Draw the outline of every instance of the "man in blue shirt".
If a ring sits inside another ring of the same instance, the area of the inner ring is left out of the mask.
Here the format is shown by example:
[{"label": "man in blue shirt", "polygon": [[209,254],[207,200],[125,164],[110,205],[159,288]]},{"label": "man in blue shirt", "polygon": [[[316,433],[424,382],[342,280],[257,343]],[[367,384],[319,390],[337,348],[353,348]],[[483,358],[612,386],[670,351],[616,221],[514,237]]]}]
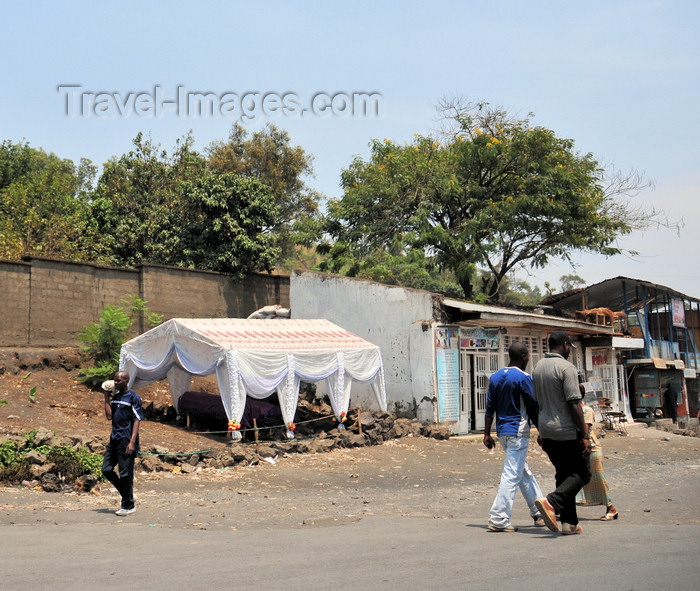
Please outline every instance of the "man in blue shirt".
[{"label": "man in blue shirt", "polygon": [[[526,461],[530,437],[530,428],[527,407],[534,409],[533,385],[531,376],[524,371],[529,361],[529,352],[526,346],[520,342],[514,342],[509,349],[509,365],[499,370],[490,377],[487,397],[483,443],[490,450],[495,444],[491,434],[494,413],[496,417],[496,429],[498,438],[505,451],[505,459],[498,492],[489,513],[488,530],[496,532],[514,532],[518,530],[510,523],[513,503],[517,489],[520,489],[529,507],[535,526],[541,527],[545,525],[534,501],[542,496],[542,492]],[[537,420],[536,413],[532,412],[533,423]]]},{"label": "man in blue shirt", "polygon": [[[105,393],[105,412],[107,419],[112,420],[112,429],[110,439],[105,452],[102,467],[102,472],[106,479],[113,484],[121,496],[121,508],[115,512],[117,516],[125,516],[135,512],[135,506],[133,494],[134,461],[139,449],[139,428],[143,415],[140,396],[135,392],[128,389],[128,385],[130,377],[127,372],[117,372],[114,376],[114,393],[110,401],[109,391]],[[113,469],[118,466],[118,475]]]}]

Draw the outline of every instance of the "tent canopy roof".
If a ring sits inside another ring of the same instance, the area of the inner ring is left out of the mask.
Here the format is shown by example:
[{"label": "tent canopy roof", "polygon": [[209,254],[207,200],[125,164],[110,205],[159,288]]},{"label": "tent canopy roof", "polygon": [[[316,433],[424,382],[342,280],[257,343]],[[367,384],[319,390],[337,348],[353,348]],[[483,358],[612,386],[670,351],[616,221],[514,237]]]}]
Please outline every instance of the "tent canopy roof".
[{"label": "tent canopy roof", "polygon": [[[373,344],[342,328],[324,319],[304,319],[296,320],[286,319],[270,320],[252,319],[222,318],[220,319],[173,319],[165,323],[163,327],[169,323],[178,324],[226,349],[261,350],[313,350],[330,349],[334,350],[349,349],[376,348]],[[154,332],[162,327],[155,327]]]}]

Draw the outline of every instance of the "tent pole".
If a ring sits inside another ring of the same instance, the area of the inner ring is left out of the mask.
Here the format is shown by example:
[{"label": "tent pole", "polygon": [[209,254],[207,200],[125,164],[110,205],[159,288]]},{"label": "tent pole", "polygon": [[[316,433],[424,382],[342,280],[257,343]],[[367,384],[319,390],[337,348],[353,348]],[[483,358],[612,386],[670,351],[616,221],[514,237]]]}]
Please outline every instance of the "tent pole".
[{"label": "tent pole", "polygon": [[358,405],[358,415],[357,415],[359,434],[361,435],[363,434],[362,429],[362,425],[361,418],[362,420],[361,413],[361,407],[362,406]]}]

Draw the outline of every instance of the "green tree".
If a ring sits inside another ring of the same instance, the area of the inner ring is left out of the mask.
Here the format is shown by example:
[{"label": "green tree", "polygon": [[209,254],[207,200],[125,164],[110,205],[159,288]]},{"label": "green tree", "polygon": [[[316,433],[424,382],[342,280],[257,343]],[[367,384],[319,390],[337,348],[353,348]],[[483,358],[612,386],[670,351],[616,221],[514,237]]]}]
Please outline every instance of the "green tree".
[{"label": "green tree", "polygon": [[178,258],[170,261],[174,264],[202,269],[243,274],[248,272],[273,270],[279,254],[279,249],[276,245],[271,231],[278,218],[278,207],[269,187],[254,179],[229,174],[214,174],[184,184],[181,193],[183,211],[187,212],[187,218],[175,239],[171,255]]},{"label": "green tree", "polygon": [[95,232],[90,223],[88,196],[96,170],[89,160],[82,159],[78,167],[71,161],[32,147],[26,142],[13,143],[5,140],[0,146],[0,258],[17,259],[25,255],[58,257],[76,260],[88,260],[91,256]]},{"label": "green tree", "polygon": [[[329,201],[323,229],[330,240],[319,245],[319,251],[328,257],[319,268],[332,272],[371,278],[402,278],[401,284],[407,287],[426,287],[424,274],[432,278],[428,283],[434,285],[444,282],[454,281],[460,272],[470,274],[475,272],[475,265],[468,264],[463,268],[449,268],[429,249],[422,248],[417,231],[417,215],[425,205],[436,202],[440,194],[451,190],[451,165],[448,153],[440,148],[439,143],[430,138],[417,136],[411,145],[399,146],[387,140],[372,142],[372,157],[368,163],[357,157],[340,178],[345,193],[342,199]],[[413,273],[405,273],[408,267],[413,267]],[[405,263],[400,263],[403,256],[407,259]]]},{"label": "green tree", "polygon": [[193,148],[193,138],[189,135],[178,140],[172,155],[139,132],[133,141],[134,149],[118,158],[113,158],[106,163],[93,195],[92,211],[100,236],[97,248],[101,258],[106,259],[110,264],[132,266],[147,262],[167,264],[173,257],[172,249],[181,224],[187,222],[187,215],[180,202],[180,191],[182,183],[199,178],[206,174],[204,159]]},{"label": "green tree", "polygon": [[586,280],[576,274],[565,274],[559,278],[561,285],[561,291],[563,292],[572,290],[586,285]]},{"label": "green tree", "polygon": [[[539,304],[544,296],[538,286],[532,286],[526,281],[518,279],[508,274],[499,285],[499,303],[511,306],[531,308]],[[486,287],[490,284],[489,272],[484,272],[484,278]],[[484,296],[486,300],[489,297]]]},{"label": "green tree", "polygon": [[309,227],[309,221],[315,220],[318,215],[321,195],[306,184],[306,179],[313,176],[313,158],[300,146],[292,145],[288,132],[268,123],[262,130],[250,134],[240,123],[234,123],[227,141],[214,141],[207,149],[207,165],[213,173],[233,173],[246,178],[253,178],[269,186],[279,209],[279,214],[273,228],[276,244],[280,249],[280,257],[284,259],[294,257],[293,248],[295,243],[302,242],[311,234],[316,237],[317,226]]},{"label": "green tree", "polygon": [[329,202],[324,228],[332,244],[325,247],[332,259],[342,253],[362,261],[380,249],[405,253],[420,248],[440,269],[452,272],[469,300],[477,295],[477,264],[490,272],[484,291],[490,301],[500,298],[499,286],[509,271],[519,266],[544,267],[551,258],[568,259],[572,251],[586,251],[608,255],[618,254],[617,238],[650,223],[662,223],[658,212],[635,209],[626,199],[648,184],[634,174],[610,179],[592,155],[576,153],[573,140],[558,138],[552,130],[532,126],[529,119],[514,119],[503,111],[483,104],[464,108],[445,106],[452,129],[442,140],[416,135],[410,144],[373,141],[369,161],[358,158],[342,174],[343,198]]},{"label": "green tree", "polygon": [[390,285],[394,285],[440,293],[457,298],[463,295],[461,288],[450,272],[439,269],[431,259],[420,249],[396,250],[385,250],[379,249],[365,254],[362,258],[358,258],[355,251],[346,243],[337,242],[331,246],[327,243],[320,244],[317,250],[322,257],[314,267],[321,271],[366,279]]}]

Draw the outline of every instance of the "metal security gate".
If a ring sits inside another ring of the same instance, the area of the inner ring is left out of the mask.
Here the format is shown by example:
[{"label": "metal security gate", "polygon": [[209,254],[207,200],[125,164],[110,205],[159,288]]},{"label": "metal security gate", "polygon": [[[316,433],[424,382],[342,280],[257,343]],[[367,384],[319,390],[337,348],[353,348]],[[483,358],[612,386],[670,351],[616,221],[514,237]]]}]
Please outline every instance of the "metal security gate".
[{"label": "metal security gate", "polygon": [[464,434],[468,433],[472,430],[471,395],[473,387],[472,371],[471,366],[471,356],[464,350],[460,350],[460,379],[459,383],[460,395],[460,406],[458,432],[460,434]]},{"label": "metal security gate", "polygon": [[488,355],[484,354],[477,354],[473,355],[474,363],[475,388],[474,390],[475,408],[475,430],[484,430],[486,404],[489,378],[488,367]]},{"label": "metal security gate", "polygon": [[499,357],[497,352],[473,352],[462,348],[460,352],[460,408],[459,433],[466,433],[471,431],[484,429],[486,404],[489,378],[498,368]]}]

